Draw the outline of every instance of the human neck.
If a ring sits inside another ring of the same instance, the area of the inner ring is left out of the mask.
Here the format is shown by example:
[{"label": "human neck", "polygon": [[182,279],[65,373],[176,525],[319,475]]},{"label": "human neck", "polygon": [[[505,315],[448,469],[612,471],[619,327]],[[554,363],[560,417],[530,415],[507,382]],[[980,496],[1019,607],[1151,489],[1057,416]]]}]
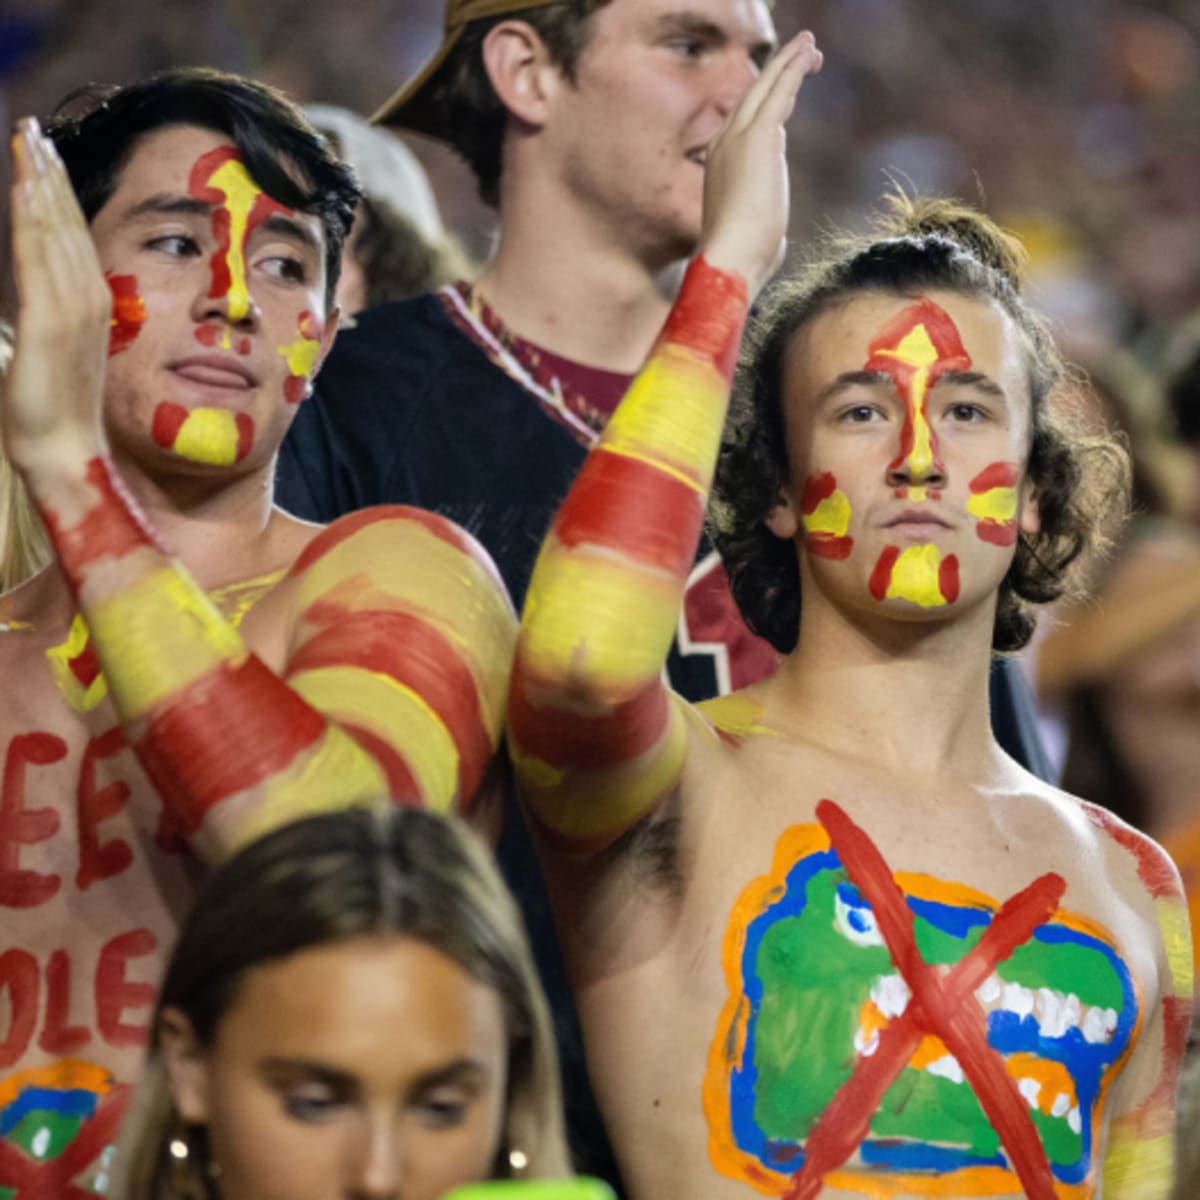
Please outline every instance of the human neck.
[{"label": "human neck", "polygon": [[203,587],[213,587],[267,572],[277,567],[272,551],[272,534],[278,521],[286,520],[273,505],[274,457],[263,467],[236,479],[148,473],[127,457],[118,453],[113,455],[121,475],[163,541]]},{"label": "human neck", "polygon": [[656,263],[634,249],[614,231],[601,228],[571,203],[537,203],[515,188],[503,198],[500,234],[495,254],[475,283],[480,295],[514,334],[548,351],[581,364],[631,374],[642,366],[671,308],[685,260],[668,258]]},{"label": "human neck", "polygon": [[946,771],[981,784],[994,777],[1005,759],[991,732],[988,692],[993,614],[989,604],[937,625],[884,620],[870,626],[846,618],[822,598],[805,599],[797,647],[761,690],[768,722],[836,753],[904,771]]}]

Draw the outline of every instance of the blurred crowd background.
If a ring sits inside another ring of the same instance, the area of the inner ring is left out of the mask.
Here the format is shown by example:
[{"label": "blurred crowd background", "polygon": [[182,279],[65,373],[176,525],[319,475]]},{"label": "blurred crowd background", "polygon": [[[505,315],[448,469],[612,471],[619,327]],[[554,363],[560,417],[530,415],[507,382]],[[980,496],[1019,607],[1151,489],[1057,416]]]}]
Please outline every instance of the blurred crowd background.
[{"label": "blurred crowd background", "polygon": [[[972,200],[1021,236],[1030,252],[1033,298],[1050,316],[1067,355],[1087,368],[1095,384],[1081,399],[1096,418],[1126,429],[1136,453],[1138,514],[1115,558],[1094,570],[1100,606],[1060,612],[1058,625],[1040,647],[1046,727],[1071,785],[1170,840],[1200,893],[1200,359],[1200,0],[777,0],[774,13],[781,38],[808,26],[826,53],[824,72],[805,87],[791,126],[794,252],[800,254],[826,229],[860,227],[870,207],[890,184]],[[124,83],[170,65],[206,63],[265,79],[301,99],[369,113],[422,64],[440,41],[443,0],[349,0],[324,6],[293,0],[0,0],[0,117],[50,113],[63,96],[89,82]],[[409,144],[427,169],[447,227],[476,260],[487,255],[493,222],[462,163],[433,142],[411,137]],[[2,278],[9,278],[6,240],[0,247]]]}]

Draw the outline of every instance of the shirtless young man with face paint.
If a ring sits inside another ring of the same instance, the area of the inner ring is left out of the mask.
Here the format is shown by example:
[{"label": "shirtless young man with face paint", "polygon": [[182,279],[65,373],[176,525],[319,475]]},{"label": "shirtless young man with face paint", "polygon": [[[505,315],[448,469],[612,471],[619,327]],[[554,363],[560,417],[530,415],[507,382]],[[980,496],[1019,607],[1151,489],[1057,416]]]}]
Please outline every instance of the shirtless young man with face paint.
[{"label": "shirtless young man with face paint", "polygon": [[658,344],[561,508],[534,573],[519,640],[508,719],[514,760],[540,842],[599,1100],[633,1197],[1032,1197],[1041,1200],[1166,1197],[1171,1181],[1174,1090],[1191,1004],[1190,946],[1177,873],[1157,846],[1101,811],[1043,785],[1000,750],[989,728],[986,680],[993,647],[1017,647],[1033,627],[1026,601],[1051,598],[1094,519],[1096,460],[1121,471],[1119,454],[1071,442],[1045,410],[1057,358],[1016,291],[1013,251],[990,223],[955,206],[932,207],[769,301],[751,338],[717,475],[715,526],[743,610],[788,658],[767,681],[694,708],[666,688],[661,669],[718,454],[729,384],[748,301],[775,266],[787,207],[782,128],[797,84],[814,62],[811,42],[785,47],[738,107],[710,157],[702,245]]},{"label": "shirtless young man with face paint", "polygon": [[473,798],[499,737],[516,618],[486,553],[447,521],[409,509],[368,510],[322,531],[272,507],[271,474],[277,448],[333,335],[332,274],[358,189],[288,103],[257,85],[215,74],[182,72],[127,89],[56,135],[72,176],[32,121],[14,138],[14,247],[22,309],[3,410],[5,446],[50,530],[58,562],[0,601],[0,901],[5,939],[0,954],[0,1193],[48,1200],[102,1187],[111,1144],[141,1060],[158,976],[202,866],[264,830],[310,811],[394,798],[443,810]]}]

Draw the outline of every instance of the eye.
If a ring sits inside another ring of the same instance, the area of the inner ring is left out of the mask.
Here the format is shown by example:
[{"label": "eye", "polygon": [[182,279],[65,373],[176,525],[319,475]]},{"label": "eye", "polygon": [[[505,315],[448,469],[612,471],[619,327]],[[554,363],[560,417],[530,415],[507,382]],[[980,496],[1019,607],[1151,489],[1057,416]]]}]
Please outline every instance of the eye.
[{"label": "eye", "polygon": [[967,402],[958,402],[950,405],[947,410],[947,414],[955,421],[961,423],[975,423],[985,420],[988,416],[988,411],[978,404]]},{"label": "eye", "polygon": [[438,1129],[453,1128],[461,1125],[466,1118],[471,1098],[462,1088],[439,1087],[417,1097],[416,1106],[424,1122],[428,1127]]},{"label": "eye", "polygon": [[166,234],[151,239],[146,242],[146,248],[163,253],[171,257],[192,257],[202,254],[201,248],[197,240],[188,234]]},{"label": "eye", "polygon": [[315,1083],[293,1085],[282,1092],[282,1105],[288,1116],[303,1123],[319,1123],[331,1118],[341,1106],[342,1098],[330,1087]]},{"label": "eye", "polygon": [[699,59],[704,53],[707,47],[704,41],[695,37],[680,36],[669,40],[666,44],[667,48],[680,57],[691,59]]},{"label": "eye", "polygon": [[876,405],[862,403],[849,406],[840,410],[836,415],[836,419],[839,423],[856,424],[864,424],[886,419],[884,414]]},{"label": "eye", "polygon": [[290,255],[275,255],[261,259],[259,263],[260,268],[270,277],[293,283],[308,283],[308,271],[307,264],[297,257]]}]

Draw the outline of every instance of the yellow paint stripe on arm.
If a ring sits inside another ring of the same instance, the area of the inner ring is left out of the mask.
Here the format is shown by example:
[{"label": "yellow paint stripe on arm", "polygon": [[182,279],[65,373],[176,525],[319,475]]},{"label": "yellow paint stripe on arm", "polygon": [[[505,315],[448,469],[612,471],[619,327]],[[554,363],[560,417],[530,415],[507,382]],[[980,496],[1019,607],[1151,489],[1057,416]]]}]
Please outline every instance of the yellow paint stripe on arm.
[{"label": "yellow paint stripe on arm", "polygon": [[[586,547],[569,550],[549,541],[539,558],[526,600],[522,657],[530,676],[568,680],[575,673],[587,678],[589,694],[609,695],[614,703],[660,675],[674,629],[680,601],[678,583],[663,572],[619,559],[614,553]],[[591,617],[586,628],[581,625],[579,597],[586,596]],[[631,608],[638,616],[630,620]]]},{"label": "yellow paint stripe on arm", "polygon": [[[252,802],[228,801],[211,809],[200,835],[202,845],[211,821],[228,822],[232,829],[232,835],[217,834],[216,844],[224,854],[232,853],[249,842],[287,823],[307,816],[388,802],[389,788],[383,769],[343,730],[330,725],[318,742],[302,754],[284,771],[272,777]],[[232,805],[237,805],[238,812],[233,814]]]},{"label": "yellow paint stripe on arm", "polygon": [[613,835],[631,826],[677,783],[687,747],[688,706],[679,696],[671,696],[667,728],[661,738],[641,756],[602,771],[560,770],[523,753],[510,741],[513,760],[526,802],[545,826],[563,836],[582,840]]},{"label": "yellow paint stripe on arm", "polygon": [[178,691],[223,663],[239,666],[249,656],[243,641],[200,588],[180,568],[166,567],[151,571],[120,594],[91,606],[89,623],[108,678],[109,687],[125,719],[145,714]]},{"label": "yellow paint stripe on arm", "polygon": [[1114,1126],[1110,1134],[1103,1167],[1103,1194],[1106,1200],[1162,1200],[1171,1195],[1175,1173],[1175,1146],[1173,1133],[1150,1138],[1138,1138]]},{"label": "yellow paint stripe on arm", "polygon": [[1194,984],[1193,935],[1187,910],[1179,900],[1166,898],[1156,900],[1156,909],[1160,930],[1163,938],[1169,971],[1175,996],[1187,997],[1192,995]]},{"label": "yellow paint stripe on arm", "polygon": [[706,491],[723,425],[716,417],[725,407],[728,389],[716,365],[686,347],[668,344],[659,347],[652,359],[634,381],[607,426],[600,444],[604,449],[675,468],[675,472]]},{"label": "yellow paint stripe on arm", "polygon": [[365,728],[382,739],[403,758],[417,784],[425,805],[437,812],[450,811],[458,791],[459,752],[443,721],[415,691],[384,675],[354,667],[327,667],[298,672],[289,676],[288,683],[299,695],[328,717]]}]

